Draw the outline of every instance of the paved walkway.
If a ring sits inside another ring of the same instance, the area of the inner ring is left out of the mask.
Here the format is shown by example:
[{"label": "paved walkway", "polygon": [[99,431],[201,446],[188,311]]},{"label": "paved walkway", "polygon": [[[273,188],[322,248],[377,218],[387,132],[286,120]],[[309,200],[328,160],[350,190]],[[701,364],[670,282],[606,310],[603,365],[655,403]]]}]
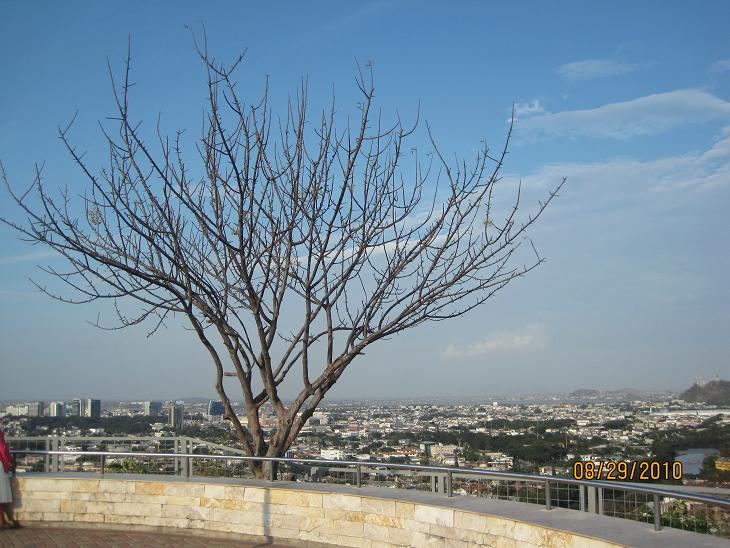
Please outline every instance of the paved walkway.
[{"label": "paved walkway", "polygon": [[158,533],[95,529],[31,527],[15,530],[0,529],[0,545],[4,548],[112,548],[157,548],[161,547],[172,548],[186,547],[193,548],[224,547],[253,548],[261,547],[272,548],[287,548],[281,545],[240,541],[231,539],[213,538],[195,535],[165,534]]}]

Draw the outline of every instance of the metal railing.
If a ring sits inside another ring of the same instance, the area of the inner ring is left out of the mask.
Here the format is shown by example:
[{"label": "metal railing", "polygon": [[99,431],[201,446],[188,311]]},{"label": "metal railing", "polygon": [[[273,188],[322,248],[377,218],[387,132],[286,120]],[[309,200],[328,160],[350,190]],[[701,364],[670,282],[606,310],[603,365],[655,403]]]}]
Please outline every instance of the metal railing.
[{"label": "metal railing", "polygon": [[[253,477],[253,463],[259,463],[258,478],[263,469],[269,482],[281,478],[297,481],[348,483],[358,488],[371,485],[427,490],[451,497],[455,495],[502,499],[543,505],[546,511],[558,507],[651,523],[658,532],[665,526],[730,538],[730,500],[717,497],[675,491],[644,484],[578,480],[570,478],[488,470],[394,463],[248,456],[236,454],[203,454],[188,452],[117,452],[103,451],[16,449],[14,453],[23,458],[41,457],[32,471],[67,472],[69,461],[73,470],[99,473],[103,476],[116,473],[173,474],[187,478],[219,476],[238,478]],[[175,442],[175,450],[190,444]],[[128,461],[134,462],[136,466],[119,466]]]}]

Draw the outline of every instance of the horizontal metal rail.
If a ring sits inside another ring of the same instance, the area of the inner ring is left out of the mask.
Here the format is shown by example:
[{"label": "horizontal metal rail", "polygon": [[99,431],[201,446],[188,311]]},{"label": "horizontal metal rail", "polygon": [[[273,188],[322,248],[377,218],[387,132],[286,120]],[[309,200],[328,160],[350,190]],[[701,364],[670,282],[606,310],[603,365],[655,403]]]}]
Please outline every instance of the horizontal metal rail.
[{"label": "horizontal metal rail", "polygon": [[[448,493],[451,497],[451,486],[454,476],[462,477],[479,476],[488,479],[522,481],[545,485],[557,483],[596,488],[601,488],[652,495],[656,498],[666,497],[730,508],[730,500],[717,497],[681,492],[639,484],[594,480],[578,480],[570,478],[468,468],[379,462],[371,461],[357,461],[248,456],[238,455],[224,455],[185,453],[116,452],[74,450],[70,451],[24,450],[13,450],[14,454],[29,454],[57,456],[72,455],[97,456],[107,458],[146,458],[207,459],[231,461],[273,462],[322,466],[354,466],[353,473],[364,472],[364,467],[371,469],[386,469],[407,470],[445,474],[448,479]],[[545,505],[549,505],[549,498]]]}]

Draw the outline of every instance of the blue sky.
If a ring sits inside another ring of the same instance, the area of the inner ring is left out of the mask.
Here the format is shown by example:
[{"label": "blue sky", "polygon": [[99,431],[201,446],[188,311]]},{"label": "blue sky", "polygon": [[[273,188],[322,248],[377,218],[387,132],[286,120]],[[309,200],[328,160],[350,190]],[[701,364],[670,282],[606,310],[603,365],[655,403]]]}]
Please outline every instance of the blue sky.
[{"label": "blue sky", "polygon": [[[35,162],[44,162],[47,185],[79,190],[83,181],[57,139],[56,128],[80,111],[71,137],[97,166],[105,161],[98,126],[113,109],[106,59],[119,71],[131,35],[135,86],[132,104],[136,117],[150,124],[160,115],[165,130],[185,128],[194,135],[200,129],[206,82],[184,25],[205,21],[212,51],[223,60],[248,47],[239,82],[249,96],[257,96],[268,74],[275,107],[307,76],[313,111],[328,105],[334,85],[340,113],[356,115],[355,62],[374,64],[377,97],[385,117],[414,117],[418,105],[446,153],[471,156],[482,138],[499,145],[514,102],[517,116],[514,141],[505,170],[505,185],[521,179],[530,199],[538,199],[564,175],[569,183],[531,236],[549,262],[464,319],[424,327],[374,348],[350,367],[331,397],[460,395],[480,397],[591,388],[683,389],[699,374],[730,378],[730,291],[726,282],[730,268],[730,38],[730,6],[725,2],[518,3],[354,2],[281,3],[183,2],[74,3],[5,1],[0,8],[0,157],[14,186],[29,184]],[[188,332],[173,327],[148,340],[142,327],[114,333],[97,331],[85,322],[112,312],[103,306],[71,307],[41,297],[26,278],[47,281],[35,266],[50,260],[43,250],[24,243],[3,225],[0,236],[0,398],[63,398],[78,396],[160,398],[212,394],[212,366]],[[3,194],[0,215],[18,218]]]}]

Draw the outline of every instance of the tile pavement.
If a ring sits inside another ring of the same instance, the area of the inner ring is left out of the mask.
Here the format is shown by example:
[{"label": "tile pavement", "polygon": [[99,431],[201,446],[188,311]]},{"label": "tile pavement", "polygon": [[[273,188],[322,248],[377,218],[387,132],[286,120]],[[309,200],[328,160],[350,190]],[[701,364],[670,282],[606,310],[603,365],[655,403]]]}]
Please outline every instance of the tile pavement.
[{"label": "tile pavement", "polygon": [[286,548],[282,545],[239,541],[233,539],[209,538],[196,535],[166,534],[147,532],[94,529],[53,528],[44,527],[27,527],[17,530],[0,529],[0,545],[4,548],[164,548],[182,547],[197,548],[229,547],[248,548],[262,547],[271,548]]}]

